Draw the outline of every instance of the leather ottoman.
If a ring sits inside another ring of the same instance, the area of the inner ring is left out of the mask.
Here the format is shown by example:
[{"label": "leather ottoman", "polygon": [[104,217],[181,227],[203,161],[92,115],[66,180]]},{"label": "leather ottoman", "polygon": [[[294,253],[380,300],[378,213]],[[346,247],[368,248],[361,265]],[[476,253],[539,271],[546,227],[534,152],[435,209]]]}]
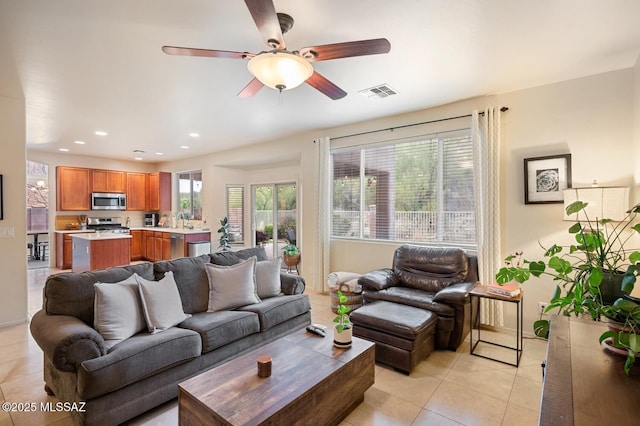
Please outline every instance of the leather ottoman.
[{"label": "leather ottoman", "polygon": [[350,314],[350,319],[353,324],[353,335],[370,341],[375,342],[375,354],[376,362],[388,365],[408,375],[418,363],[429,355],[434,350],[436,326],[438,320],[437,315],[429,311],[405,305],[384,301],[377,301],[366,304]]}]

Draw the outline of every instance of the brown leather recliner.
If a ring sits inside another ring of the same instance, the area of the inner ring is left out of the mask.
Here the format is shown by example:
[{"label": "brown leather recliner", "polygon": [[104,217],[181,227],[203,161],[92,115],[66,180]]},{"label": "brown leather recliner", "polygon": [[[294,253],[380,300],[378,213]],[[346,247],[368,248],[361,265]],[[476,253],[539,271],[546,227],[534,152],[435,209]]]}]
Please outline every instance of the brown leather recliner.
[{"label": "brown leather recliner", "polygon": [[469,332],[469,317],[470,313],[469,290],[478,282],[478,270],[477,257],[466,253],[463,249],[402,245],[395,250],[392,267],[373,271],[361,276],[358,282],[362,285],[364,303],[382,300],[407,305],[432,311],[438,316],[435,347],[439,349],[449,349],[455,351]]}]

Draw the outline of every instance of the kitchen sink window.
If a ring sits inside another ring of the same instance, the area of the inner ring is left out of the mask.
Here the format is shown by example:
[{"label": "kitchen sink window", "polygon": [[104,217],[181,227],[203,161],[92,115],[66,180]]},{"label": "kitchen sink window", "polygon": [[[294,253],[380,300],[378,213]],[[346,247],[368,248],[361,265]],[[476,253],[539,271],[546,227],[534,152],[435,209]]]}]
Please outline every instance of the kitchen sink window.
[{"label": "kitchen sink window", "polygon": [[179,189],[178,196],[178,204],[179,208],[178,213],[179,218],[202,220],[202,171],[192,171],[190,172],[183,172],[178,174],[178,185]]}]

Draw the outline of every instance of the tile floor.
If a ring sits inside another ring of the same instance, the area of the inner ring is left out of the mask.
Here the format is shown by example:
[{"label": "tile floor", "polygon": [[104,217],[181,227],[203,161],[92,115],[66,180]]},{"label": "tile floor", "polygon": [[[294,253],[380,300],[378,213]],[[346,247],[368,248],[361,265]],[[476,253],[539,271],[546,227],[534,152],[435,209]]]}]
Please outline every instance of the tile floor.
[{"label": "tile floor", "polygon": [[[520,368],[469,355],[469,341],[465,341],[456,352],[436,351],[420,363],[411,375],[407,376],[377,364],[375,383],[365,394],[365,401],[346,418],[342,425],[536,425],[542,384],[540,365],[545,356],[547,342],[526,338]],[[43,390],[42,369],[42,353],[30,336],[27,323],[0,329],[0,402],[36,402],[57,401],[52,397],[48,397]],[[0,410],[0,426],[19,425],[71,425],[71,419],[63,413],[6,413]],[[177,403],[175,399],[131,421],[129,425],[178,425]],[[30,315],[40,309],[42,287],[47,276],[57,270],[42,268],[28,271],[29,305]],[[328,295],[307,291],[311,299],[313,322],[330,325],[333,317]],[[512,346],[515,337],[502,331],[482,338],[509,339],[503,342]],[[499,356],[493,348],[486,352]]]}]

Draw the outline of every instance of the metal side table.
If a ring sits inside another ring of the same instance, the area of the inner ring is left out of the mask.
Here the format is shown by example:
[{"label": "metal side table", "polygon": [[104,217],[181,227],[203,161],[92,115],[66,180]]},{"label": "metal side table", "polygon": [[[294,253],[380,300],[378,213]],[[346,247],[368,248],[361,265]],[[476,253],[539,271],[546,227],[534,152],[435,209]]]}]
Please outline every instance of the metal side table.
[{"label": "metal side table", "polygon": [[[469,294],[470,298],[470,354],[517,367],[519,366],[523,348],[523,295],[522,288],[519,295],[511,297],[491,293],[487,290],[487,286],[478,284],[470,290]],[[480,299],[484,298],[504,302],[516,303],[516,347],[508,346],[494,342],[482,340],[481,335],[480,319],[481,307]],[[483,343],[515,351],[516,359],[515,363],[505,361],[477,353],[475,351],[479,343]],[[474,315],[474,298],[478,298],[478,309]],[[474,343],[474,331],[477,332],[477,338]]]}]

